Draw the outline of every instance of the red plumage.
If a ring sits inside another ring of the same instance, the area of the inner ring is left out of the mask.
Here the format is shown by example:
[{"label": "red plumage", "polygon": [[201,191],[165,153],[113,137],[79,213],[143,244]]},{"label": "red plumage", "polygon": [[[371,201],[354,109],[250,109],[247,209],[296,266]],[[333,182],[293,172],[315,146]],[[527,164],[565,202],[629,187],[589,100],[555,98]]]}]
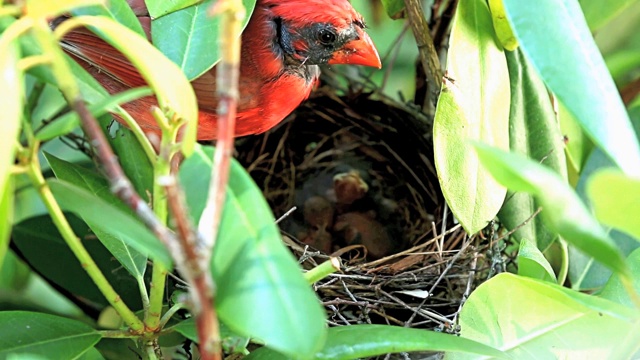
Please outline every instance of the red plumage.
[{"label": "red plumage", "polygon": [[[258,0],[252,16],[242,36],[242,47],[239,86],[240,95],[236,123],[236,136],[241,136],[262,133],[275,126],[308,97],[318,78],[319,72],[316,65],[325,63],[334,64],[353,64],[380,67],[381,63],[377,52],[369,36],[365,33],[363,20],[347,0]],[[64,48],[100,82],[111,93],[116,93],[146,83],[124,56],[86,29],[70,32],[63,40]],[[198,140],[215,139],[217,126],[215,87],[215,67],[192,82],[199,104]],[[123,105],[146,132],[159,132],[155,120],[149,111],[151,107],[157,104],[154,97],[148,97]],[[141,0],[128,0],[148,35],[150,21]]]}]

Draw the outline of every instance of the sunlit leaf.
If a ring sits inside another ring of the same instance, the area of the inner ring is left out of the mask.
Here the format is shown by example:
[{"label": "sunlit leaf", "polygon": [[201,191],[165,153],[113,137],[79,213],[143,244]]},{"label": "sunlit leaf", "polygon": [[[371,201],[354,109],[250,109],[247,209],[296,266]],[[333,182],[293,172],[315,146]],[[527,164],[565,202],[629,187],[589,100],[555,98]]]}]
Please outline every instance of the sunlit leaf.
[{"label": "sunlit leaf", "polygon": [[[627,290],[623,285],[620,276],[614,274],[610,278],[598,296],[632,308],[636,308],[636,304],[632,301]],[[632,279],[636,293],[640,293],[640,249],[637,249],[628,256],[627,260],[631,269]]]},{"label": "sunlit leaf", "polygon": [[[600,289],[608,280],[612,274],[612,271],[601,264],[592,257],[580,251],[576,250],[573,246],[569,246],[569,279],[574,290],[583,290],[592,291]],[[587,187],[593,175],[604,170],[613,170],[617,169],[616,165],[599,149],[595,148],[591,153],[584,166],[576,187],[576,191],[584,203],[588,205],[591,213],[594,213],[593,205],[587,193]],[[626,257],[633,251],[640,246],[640,243],[628,235],[615,229],[608,229],[608,234],[622,254]]]},{"label": "sunlit leaf", "polygon": [[[461,335],[504,351],[514,359],[582,359],[587,358],[600,359],[629,358],[634,352],[634,347],[620,349],[619,344],[624,343],[626,339],[640,341],[640,333],[632,331],[640,319],[639,312],[609,301],[570,290],[557,285],[511,274],[503,273],[482,284],[472,293],[465,303],[460,314]],[[453,359],[466,359],[471,357],[457,354],[446,358]]]},{"label": "sunlit leaf", "polygon": [[17,40],[13,39],[4,34],[0,38],[0,109],[2,109],[2,117],[0,123],[0,133],[3,139],[0,142],[0,194],[4,193],[11,169],[14,163],[16,142],[18,141],[18,135],[20,130],[24,99],[24,74],[18,67],[18,62],[21,56],[21,52]]},{"label": "sunlit leaf", "polygon": [[555,283],[557,282],[555,274],[551,266],[542,253],[537,247],[535,242],[526,238],[520,239],[520,248],[519,248],[517,261],[518,267],[518,273],[519,275]]},{"label": "sunlit leaf", "polygon": [[99,341],[101,337],[100,333],[82,322],[61,317],[41,313],[17,311],[5,311],[0,313],[0,328],[4,329],[3,334],[0,338],[0,358],[6,358],[12,354],[31,354],[49,359],[54,353],[56,358],[65,359],[73,359],[85,352]]},{"label": "sunlit leaf", "polygon": [[538,0],[535,6],[520,0],[504,0],[508,17],[525,55],[536,69],[547,86],[565,106],[595,143],[628,175],[640,175],[640,146],[632,130],[627,113],[612,79],[608,72],[601,54],[595,44],[576,0]]},{"label": "sunlit leaf", "polygon": [[73,9],[79,7],[103,4],[107,0],[26,0],[25,15],[30,17],[39,18],[51,18],[60,15]]},{"label": "sunlit leaf", "polygon": [[[220,26],[220,16],[212,16],[207,12],[216,1],[208,0],[193,6],[188,7],[156,19],[152,23],[152,36],[154,45],[183,70],[188,79],[194,79],[213,67],[220,60],[219,42],[220,38],[218,34]],[[243,4],[247,10],[247,14],[250,15],[255,5],[255,0],[243,0]],[[244,25],[248,23],[249,15],[244,19]]]},{"label": "sunlit leaf", "polygon": [[612,270],[621,273],[625,276],[629,276],[629,271],[622,254],[601,226],[593,217],[589,211],[570,186],[560,177],[551,170],[519,154],[506,152],[486,145],[477,143],[475,147],[483,164],[498,181],[514,191],[524,191],[534,195],[542,207],[541,215],[551,229],[556,232],[567,241],[583,252],[593,257]]},{"label": "sunlit leaf", "polygon": [[502,0],[489,0],[488,2],[491,12],[494,27],[497,37],[502,45],[506,50],[513,51],[518,48],[518,41],[513,32],[507,18]]},{"label": "sunlit leaf", "polygon": [[[477,355],[482,355],[498,359],[509,359],[506,355],[489,346],[465,338],[439,332],[394,326],[376,325],[353,325],[349,326],[333,327],[329,329],[327,341],[321,351],[315,354],[314,359],[347,359],[368,358],[389,353],[421,351],[432,351],[457,352]],[[265,347],[251,353],[247,360],[276,360],[289,358]]]},{"label": "sunlit leaf", "polygon": [[481,167],[476,154],[469,144],[468,140],[480,140],[503,149],[509,149],[509,75],[504,54],[496,43],[490,14],[486,2],[481,0],[460,1],[454,20],[447,62],[448,81],[444,82],[436,111],[433,131],[435,164],[443,194],[455,216],[469,233],[475,233],[483,228],[495,217],[503,202],[507,190],[495,181],[485,169]]},{"label": "sunlit leaf", "polygon": [[[326,329],[324,323],[325,313],[316,295],[305,281],[300,268],[289,251],[284,247],[273,216],[262,194],[246,171],[235,160],[232,165],[222,221],[212,260],[212,273],[217,286],[216,305],[221,320],[228,325],[233,332],[245,336],[259,338],[273,348],[291,356],[302,357],[315,353],[322,345],[326,336]],[[186,192],[186,197],[193,219],[199,219],[205,206],[212,163],[212,148],[196,147],[196,152],[182,164],[180,172],[180,180]]]},{"label": "sunlit leaf", "polygon": [[592,176],[587,186],[587,192],[596,215],[599,220],[606,224],[623,231],[633,236],[640,242],[640,180],[627,177],[623,174],[618,172],[609,170],[610,171],[600,171]]}]

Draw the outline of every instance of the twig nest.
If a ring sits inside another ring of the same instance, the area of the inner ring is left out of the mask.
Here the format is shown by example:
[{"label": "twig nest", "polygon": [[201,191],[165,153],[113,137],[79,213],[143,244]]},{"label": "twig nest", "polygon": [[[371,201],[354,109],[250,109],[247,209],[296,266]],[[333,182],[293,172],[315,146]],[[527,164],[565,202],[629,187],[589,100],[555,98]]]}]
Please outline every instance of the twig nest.
[{"label": "twig nest", "polygon": [[424,233],[429,232],[442,202],[432,164],[431,125],[419,110],[380,95],[362,94],[339,97],[331,90],[320,89],[314,96],[278,126],[260,137],[241,139],[238,143],[238,157],[262,189],[276,216],[280,216],[294,206],[299,209],[280,223],[281,229],[301,243],[328,254],[350,245],[362,245],[367,250],[365,260],[380,259],[413,245]]}]

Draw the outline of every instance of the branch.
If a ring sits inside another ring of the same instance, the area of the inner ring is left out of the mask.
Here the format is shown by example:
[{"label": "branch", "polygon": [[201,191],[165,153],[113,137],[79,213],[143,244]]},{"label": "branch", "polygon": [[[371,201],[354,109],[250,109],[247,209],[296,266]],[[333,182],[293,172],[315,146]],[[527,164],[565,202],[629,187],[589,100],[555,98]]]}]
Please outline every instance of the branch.
[{"label": "branch", "polygon": [[433,89],[437,92],[441,87],[443,73],[442,72],[438,55],[422,8],[419,0],[404,0],[406,11],[418,48],[422,65],[427,76],[428,81],[433,85]]}]

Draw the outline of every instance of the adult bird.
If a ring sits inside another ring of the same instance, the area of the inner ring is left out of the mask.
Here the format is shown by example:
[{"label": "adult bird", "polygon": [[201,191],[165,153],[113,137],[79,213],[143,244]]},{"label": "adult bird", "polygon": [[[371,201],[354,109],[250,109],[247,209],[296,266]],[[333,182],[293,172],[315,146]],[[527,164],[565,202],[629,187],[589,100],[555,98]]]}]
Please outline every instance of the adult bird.
[{"label": "adult bird", "polygon": [[[242,37],[238,108],[235,135],[240,136],[263,133],[279,123],[308,97],[319,76],[319,64],[354,64],[381,68],[381,62],[374,44],[365,31],[365,24],[361,15],[356,12],[348,0],[257,0],[256,6]],[[63,47],[112,94],[134,87],[144,85],[145,81],[126,58],[86,29],[68,33],[63,40]],[[199,104],[198,140],[211,140],[217,137],[217,100],[215,91],[216,67],[191,82]],[[149,110],[157,104],[154,97],[147,97],[123,105],[146,132],[159,132],[156,122]],[[150,38],[150,18],[143,0],[127,0]]]}]

